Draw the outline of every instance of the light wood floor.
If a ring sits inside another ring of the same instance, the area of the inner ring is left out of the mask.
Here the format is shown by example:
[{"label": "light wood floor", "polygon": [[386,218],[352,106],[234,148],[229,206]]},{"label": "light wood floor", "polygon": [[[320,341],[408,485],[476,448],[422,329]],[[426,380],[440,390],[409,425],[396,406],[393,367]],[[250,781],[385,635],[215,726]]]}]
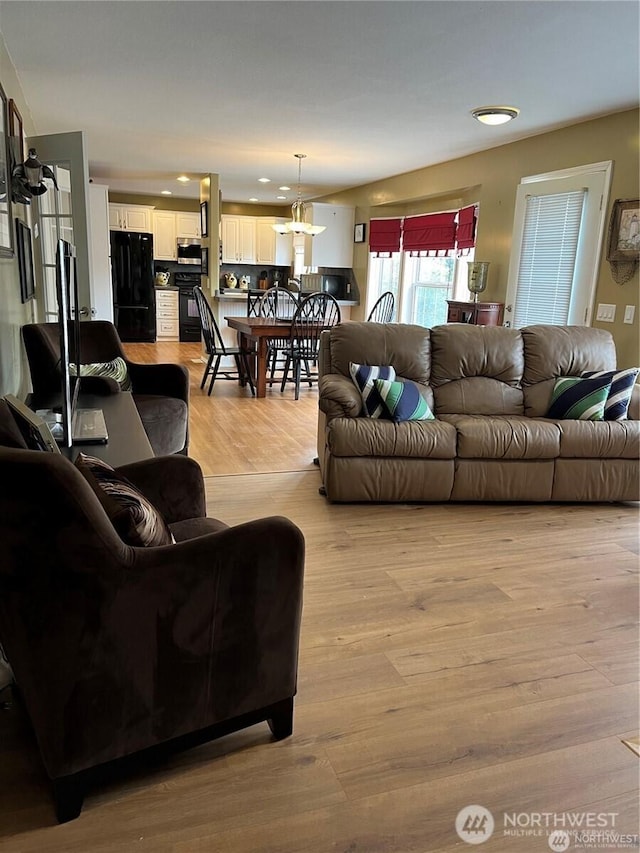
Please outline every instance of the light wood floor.
[{"label": "light wood floor", "polygon": [[[465,806],[479,803],[492,811],[497,826],[490,841],[476,849],[506,853],[549,851],[547,837],[504,837],[503,813],[608,812],[618,832],[638,833],[638,757],[621,741],[638,731],[638,508],[621,505],[331,505],[318,495],[319,472],[307,465],[289,472],[223,475],[207,478],[208,513],[232,524],[267,514],[285,514],[303,529],[307,545],[305,592],[294,735],[276,744],[264,724],[179,755],[161,767],[91,792],[79,820],[56,827],[45,776],[21,713],[0,711],[0,850],[9,853],[106,853],[112,851],[155,853],[442,853],[472,849],[454,833],[455,815]],[[251,403],[266,411],[269,400]]]}]

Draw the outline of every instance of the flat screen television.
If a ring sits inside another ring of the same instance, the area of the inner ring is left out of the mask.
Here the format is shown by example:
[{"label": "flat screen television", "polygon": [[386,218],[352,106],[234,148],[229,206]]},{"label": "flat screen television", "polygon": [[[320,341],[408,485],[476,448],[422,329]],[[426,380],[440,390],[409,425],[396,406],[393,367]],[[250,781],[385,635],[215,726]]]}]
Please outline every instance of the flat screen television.
[{"label": "flat screen television", "polygon": [[62,400],[61,404],[62,422],[62,436],[59,442],[66,447],[71,447],[73,443],[73,417],[76,409],[80,384],[80,335],[79,322],[74,317],[75,310],[79,303],[75,247],[68,241],[61,239],[57,243],[56,262],[56,292],[58,304],[58,315],[60,342],[60,367],[62,378]]}]

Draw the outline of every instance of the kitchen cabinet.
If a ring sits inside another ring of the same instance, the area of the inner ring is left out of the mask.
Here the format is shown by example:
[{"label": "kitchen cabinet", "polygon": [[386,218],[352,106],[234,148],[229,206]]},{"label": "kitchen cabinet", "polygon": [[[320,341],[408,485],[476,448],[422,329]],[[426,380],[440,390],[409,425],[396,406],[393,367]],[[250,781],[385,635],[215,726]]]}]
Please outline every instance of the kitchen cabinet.
[{"label": "kitchen cabinet", "polygon": [[154,257],[155,260],[176,261],[177,257],[176,247],[177,243],[176,224],[176,213],[169,211],[154,211],[153,219]]},{"label": "kitchen cabinet", "polygon": [[179,291],[176,289],[165,289],[163,290],[156,288],[155,294],[156,298],[156,317],[157,339],[172,340],[179,340]]},{"label": "kitchen cabinet", "polygon": [[305,216],[307,221],[315,225],[325,225],[327,230],[313,237],[306,236],[304,246],[304,264],[308,267],[320,267],[351,268],[353,264],[353,239],[355,212],[353,207],[326,204],[313,202],[306,205]]},{"label": "kitchen cabinet", "polygon": [[128,231],[146,233],[152,233],[152,212],[153,208],[150,206],[143,206],[109,203],[109,226],[110,230]]},{"label": "kitchen cabinet", "polygon": [[256,222],[256,263],[277,266],[292,266],[293,245],[292,234],[280,235],[273,229],[273,225],[286,222],[286,219],[270,217],[257,217]]},{"label": "kitchen cabinet", "polygon": [[176,238],[201,238],[201,225],[199,213],[183,212],[176,212],[175,215]]},{"label": "kitchen cabinet", "polygon": [[447,319],[447,323],[466,323],[474,325],[493,326],[497,326],[502,325],[504,304],[495,302],[477,302],[471,301],[467,302],[450,300],[452,301],[447,301],[448,308]]},{"label": "kitchen cabinet", "polygon": [[222,263],[235,263],[256,264],[256,219],[252,217],[221,215],[222,233]]}]

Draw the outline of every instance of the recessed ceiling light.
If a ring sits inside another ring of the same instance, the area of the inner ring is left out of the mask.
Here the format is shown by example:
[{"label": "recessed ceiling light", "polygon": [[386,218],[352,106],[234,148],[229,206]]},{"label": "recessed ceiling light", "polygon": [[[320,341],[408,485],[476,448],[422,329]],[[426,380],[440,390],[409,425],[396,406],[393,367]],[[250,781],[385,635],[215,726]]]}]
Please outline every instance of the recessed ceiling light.
[{"label": "recessed ceiling light", "polygon": [[494,126],[506,123],[517,117],[520,111],[518,108],[510,106],[483,106],[485,107],[476,108],[471,111],[472,116],[477,119],[481,123]]},{"label": "recessed ceiling light", "polygon": [[264,177],[260,178],[257,180],[262,183],[269,183],[271,179]]},{"label": "recessed ceiling light", "polygon": [[162,193],[160,194],[165,195],[172,195],[172,192],[168,190],[164,190],[160,192]]},{"label": "recessed ceiling light", "polygon": [[250,200],[248,201],[253,202],[258,202],[259,200],[258,198],[252,197],[248,199]]},{"label": "recessed ceiling light", "polygon": [[181,182],[185,183],[190,181],[191,180],[188,176],[182,175],[177,178],[178,181]]},{"label": "recessed ceiling light", "polygon": [[288,186],[280,186],[279,189],[280,190],[285,192],[290,191],[291,188]]},{"label": "recessed ceiling light", "polygon": [[287,197],[283,195],[279,195],[275,197],[277,198],[275,199],[280,200],[286,200]]}]

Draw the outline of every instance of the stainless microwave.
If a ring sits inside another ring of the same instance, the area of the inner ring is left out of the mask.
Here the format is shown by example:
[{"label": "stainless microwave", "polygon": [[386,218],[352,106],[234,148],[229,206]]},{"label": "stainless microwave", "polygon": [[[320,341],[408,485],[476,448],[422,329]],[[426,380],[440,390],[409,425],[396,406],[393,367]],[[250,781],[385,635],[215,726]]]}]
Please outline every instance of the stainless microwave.
[{"label": "stainless microwave", "polygon": [[179,238],[177,242],[177,263],[182,264],[201,265],[201,240],[193,238]]}]

